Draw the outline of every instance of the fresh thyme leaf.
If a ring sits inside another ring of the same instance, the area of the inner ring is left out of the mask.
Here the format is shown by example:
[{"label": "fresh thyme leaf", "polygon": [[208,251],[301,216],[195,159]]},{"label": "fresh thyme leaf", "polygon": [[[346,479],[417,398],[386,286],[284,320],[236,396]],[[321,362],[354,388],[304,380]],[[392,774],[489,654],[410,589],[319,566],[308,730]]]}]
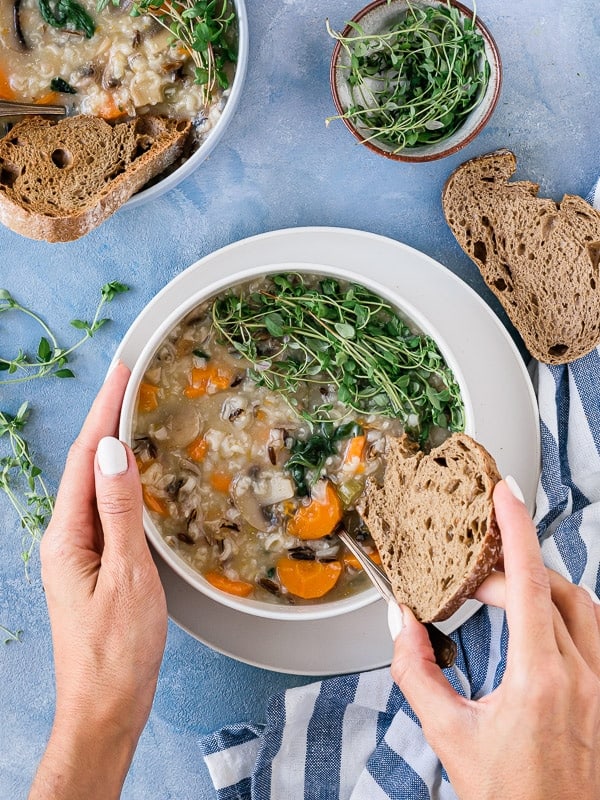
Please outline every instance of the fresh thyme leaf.
[{"label": "fresh thyme leaf", "polygon": [[38,0],[40,13],[45,22],[55,28],[66,30],[83,32],[86,38],[92,38],[95,32],[95,24],[93,20],[86,10],[78,3],[73,0]]},{"label": "fresh thyme leaf", "polygon": [[[156,0],[135,0],[132,12],[132,16],[149,15],[171,34],[170,44],[177,44],[187,52],[193,61],[195,69],[195,83],[202,87],[202,95],[205,106],[209,106],[218,88],[223,90],[229,88],[228,66],[237,61],[237,46],[235,32],[236,15],[228,0]],[[105,6],[108,0],[100,0]]]},{"label": "fresh thyme leaf", "polygon": [[19,349],[15,357],[9,358],[0,356],[0,372],[7,372],[9,377],[0,377],[0,385],[18,383],[48,376],[61,378],[74,377],[72,370],[65,367],[72,353],[97,332],[109,320],[100,316],[102,309],[118,295],[129,290],[125,284],[116,281],[105,284],[101,289],[101,297],[91,321],[76,319],[70,322],[73,327],[84,332],[82,338],[68,348],[61,348],[53,332],[39,315],[16,300],[8,290],[0,288],[0,314],[12,310],[29,316],[41,327],[45,335],[40,338],[35,359],[28,357],[24,350]]},{"label": "fresh thyme leaf", "polygon": [[22,557],[27,577],[30,559],[34,549],[41,538],[43,532],[50,519],[54,505],[54,497],[49,493],[42,475],[42,470],[33,462],[29,446],[22,433],[29,416],[28,404],[23,402],[15,416],[0,410],[0,440],[6,445],[0,452],[0,488],[8,498],[18,515],[24,532],[22,542]]},{"label": "fresh thyme leaf", "polygon": [[383,33],[366,33],[359,24],[348,22],[354,34],[346,37],[327,26],[329,34],[340,43],[347,56],[348,65],[338,67],[345,72],[352,100],[344,113],[327,121],[341,118],[350,121],[364,137],[365,142],[374,139],[394,148],[394,153],[406,148],[443,141],[453,134],[462,124],[470,111],[479,104],[487,88],[491,68],[486,57],[484,39],[475,28],[475,20],[462,15],[458,9],[449,5],[419,7],[409,4],[405,17]]},{"label": "fresh thyme leaf", "polygon": [[[231,292],[217,298],[212,307],[213,323],[221,338],[251,363],[251,376],[255,382],[281,394],[293,404],[295,391],[304,384],[334,385],[339,401],[361,414],[376,414],[400,419],[407,431],[422,444],[426,443],[431,427],[443,419],[448,430],[456,431],[464,428],[464,410],[458,385],[431,337],[413,332],[387,302],[360,285],[344,285],[329,277],[312,286],[300,275],[276,276],[270,280],[270,286],[258,292]],[[324,404],[310,413],[305,409],[296,408],[297,413],[315,426],[328,421],[330,406]],[[266,355],[263,348],[265,340],[270,348]]]}]

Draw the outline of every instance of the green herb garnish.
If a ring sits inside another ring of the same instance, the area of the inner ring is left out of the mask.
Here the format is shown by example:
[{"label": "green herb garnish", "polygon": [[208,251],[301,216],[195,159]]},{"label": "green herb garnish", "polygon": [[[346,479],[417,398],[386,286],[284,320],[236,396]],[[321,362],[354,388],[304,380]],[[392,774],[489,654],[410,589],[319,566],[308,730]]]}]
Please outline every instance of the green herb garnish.
[{"label": "green herb garnish", "polygon": [[[237,46],[234,31],[236,15],[227,0],[140,0],[136,0],[133,7],[132,16],[148,14],[171,33],[170,45],[180,45],[193,60],[195,68],[195,83],[202,87],[203,101],[206,106],[210,104],[217,89],[226,89],[230,86],[226,68],[237,60]],[[99,0],[105,4],[107,0]]]},{"label": "green herb garnish", "polygon": [[338,442],[363,434],[363,428],[357,423],[350,422],[336,428],[332,423],[320,423],[308,438],[293,441],[290,447],[290,457],[285,464],[285,470],[289,472],[295,483],[298,497],[308,496],[310,492],[307,472],[312,472],[313,482],[318,479],[328,457],[336,453]]},{"label": "green herb garnish", "polygon": [[45,22],[55,28],[72,31],[81,31],[88,38],[92,38],[95,32],[95,24],[92,18],[84,8],[74,0],[38,0],[40,13]]},{"label": "green herb garnish", "polygon": [[50,85],[50,90],[61,93],[76,94],[77,90],[61,77],[56,77],[51,80]]},{"label": "green herb garnish", "polygon": [[212,305],[213,323],[220,336],[252,364],[251,376],[255,382],[283,395],[301,416],[314,425],[330,420],[331,405],[324,404],[311,411],[300,406],[294,394],[300,386],[312,383],[335,386],[339,401],[360,414],[375,414],[400,419],[408,433],[424,444],[433,425],[456,431],[464,428],[464,410],[458,386],[434,341],[428,336],[413,332],[388,303],[364,287],[356,284],[343,285],[331,278],[322,279],[316,286],[308,284],[301,275],[275,275],[270,282],[272,287],[253,292],[232,292],[217,298]]},{"label": "green herb garnish", "polygon": [[0,314],[13,310],[29,316],[41,327],[45,335],[40,338],[35,357],[31,357],[21,348],[13,358],[0,357],[0,373],[5,372],[9,377],[0,378],[0,384],[19,383],[47,376],[62,378],[74,378],[74,373],[67,366],[70,355],[97,332],[108,320],[99,316],[105,304],[113,300],[115,296],[128,290],[127,286],[119,282],[115,281],[102,286],[101,297],[91,322],[77,319],[71,321],[71,325],[77,329],[83,331],[83,336],[74,344],[67,348],[61,347],[55,335],[40,316],[17,301],[7,289],[0,289]]},{"label": "green herb garnish", "polygon": [[347,55],[347,64],[338,68],[347,72],[347,80],[351,95],[351,102],[345,113],[327,120],[344,119],[355,125],[366,142],[375,139],[399,151],[405,148],[435,143],[447,139],[460,127],[471,110],[479,104],[486,90],[490,74],[490,66],[486,56],[484,38],[475,30],[475,16],[471,19],[450,5],[420,7],[409,4],[406,16],[386,32],[367,34],[358,23],[348,23],[353,29],[353,35],[346,37],[327,26],[329,34],[339,42]]},{"label": "green herb garnish", "polygon": [[43,532],[50,519],[54,506],[54,497],[49,493],[42,476],[42,470],[33,462],[27,441],[21,435],[29,414],[28,404],[24,402],[14,416],[0,410],[0,440],[6,439],[8,443],[8,454],[0,458],[0,488],[8,498],[20,518],[21,526],[24,530],[22,556],[27,577],[29,563],[33,550],[41,538]]}]

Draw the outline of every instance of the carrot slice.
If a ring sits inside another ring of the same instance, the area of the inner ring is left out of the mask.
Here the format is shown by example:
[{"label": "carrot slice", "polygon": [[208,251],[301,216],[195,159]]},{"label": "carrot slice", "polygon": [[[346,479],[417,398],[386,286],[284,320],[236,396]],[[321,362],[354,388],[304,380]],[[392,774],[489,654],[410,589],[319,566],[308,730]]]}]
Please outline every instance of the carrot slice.
[{"label": "carrot slice", "polygon": [[138,394],[138,411],[142,413],[148,413],[157,409],[159,404],[158,399],[159,387],[148,383],[141,383]]},{"label": "carrot slice", "polygon": [[150,466],[156,462],[156,459],[150,458],[146,460],[141,459],[140,457],[136,457],[136,461],[139,473],[141,474],[145,472]]},{"label": "carrot slice", "polygon": [[322,503],[314,499],[306,506],[300,506],[288,523],[287,532],[291,535],[305,540],[321,538],[331,533],[342,517],[343,513],[342,505],[336,491],[330,482],[327,482],[325,490],[325,499]]},{"label": "carrot slice", "polygon": [[17,96],[15,92],[12,88],[10,84],[9,76],[4,73],[0,71],[0,98],[7,100],[16,100]]},{"label": "carrot slice", "polygon": [[214,571],[210,571],[204,574],[205,579],[214,586],[222,591],[241,597],[246,597],[252,593],[254,587],[251,583],[244,581],[230,579],[218,572]]},{"label": "carrot slice", "polygon": [[365,467],[363,458],[366,442],[366,435],[358,435],[349,440],[345,452],[343,460],[343,466],[348,470],[359,473],[364,471]]},{"label": "carrot slice", "polygon": [[35,104],[42,105],[50,105],[59,104],[60,98],[59,93],[54,91],[50,91],[35,100]]},{"label": "carrot slice", "polygon": [[113,95],[105,91],[103,99],[103,104],[98,112],[98,116],[106,120],[114,120],[126,115],[126,110],[118,106]]},{"label": "carrot slice", "polygon": [[324,596],[334,587],[342,572],[342,566],[339,561],[325,562],[297,560],[284,556],[278,560],[276,567],[278,577],[282,584],[291,594],[306,599],[314,599]]},{"label": "carrot slice", "polygon": [[213,488],[217,491],[225,493],[229,491],[232,479],[231,475],[227,473],[218,471],[211,474],[210,479],[210,483]]},{"label": "carrot slice", "polygon": [[194,461],[199,462],[203,461],[208,450],[208,443],[204,437],[204,435],[200,435],[187,446],[186,451],[189,457]]},{"label": "carrot slice", "polygon": [[[354,554],[348,551],[346,551],[343,556],[343,560],[345,565],[353,568],[357,570],[361,570],[362,566]],[[372,552],[368,554],[370,560],[379,565],[381,564],[381,558],[377,550]]]},{"label": "carrot slice", "polygon": [[233,373],[229,368],[209,363],[203,367],[197,367],[192,369],[190,379],[190,383],[183,391],[184,395],[190,399],[195,399],[203,396],[206,394],[213,394],[220,390],[229,388],[233,379]]},{"label": "carrot slice", "polygon": [[165,502],[144,486],[142,489],[143,499],[147,508],[152,511],[163,516],[169,516],[168,508]]}]

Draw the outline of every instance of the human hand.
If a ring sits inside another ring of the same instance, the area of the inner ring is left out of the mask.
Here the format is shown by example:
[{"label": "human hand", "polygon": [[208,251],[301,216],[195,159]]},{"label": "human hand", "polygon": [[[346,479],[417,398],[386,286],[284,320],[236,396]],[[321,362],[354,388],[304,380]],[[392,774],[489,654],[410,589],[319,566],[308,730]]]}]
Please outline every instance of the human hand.
[{"label": "human hand", "polygon": [[52,630],[56,679],[56,712],[51,737],[30,793],[30,800],[84,798],[118,798],[140,734],[151,709],[166,637],[167,617],[165,596],[143,532],[141,488],[135,458],[129,449],[113,438],[117,430],[121,404],[130,371],[121,364],[114,369],[101,390],[68,457],[57,499],[54,514],[41,543],[42,574]]},{"label": "human hand", "polygon": [[443,764],[460,800],[488,800],[506,797],[515,800],[596,800],[600,795],[600,608],[586,591],[544,567],[535,529],[525,506],[511,492],[507,483],[501,480],[494,491],[494,504],[503,542],[504,572],[494,572],[482,585],[476,595],[482,601],[506,609],[509,637],[506,670],[499,688],[477,701],[458,696],[435,663],[427,633],[407,607],[402,607],[403,629],[396,639],[392,675],[420,719],[425,736]]}]

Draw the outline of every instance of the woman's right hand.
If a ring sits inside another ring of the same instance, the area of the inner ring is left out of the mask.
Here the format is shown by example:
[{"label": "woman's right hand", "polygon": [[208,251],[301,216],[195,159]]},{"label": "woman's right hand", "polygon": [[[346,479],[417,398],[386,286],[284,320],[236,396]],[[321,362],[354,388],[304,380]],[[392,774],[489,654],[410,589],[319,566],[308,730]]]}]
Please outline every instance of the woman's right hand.
[{"label": "woman's right hand", "polygon": [[505,480],[495,488],[494,501],[503,544],[504,572],[494,572],[476,593],[479,600],[506,609],[509,637],[506,669],[501,684],[489,695],[475,701],[457,695],[435,663],[427,633],[408,608],[402,606],[403,628],[396,640],[391,673],[421,721],[426,738],[442,762],[460,800],[549,800],[598,800],[600,796],[600,607],[586,591],[544,567],[535,529],[525,506],[511,491]]}]

